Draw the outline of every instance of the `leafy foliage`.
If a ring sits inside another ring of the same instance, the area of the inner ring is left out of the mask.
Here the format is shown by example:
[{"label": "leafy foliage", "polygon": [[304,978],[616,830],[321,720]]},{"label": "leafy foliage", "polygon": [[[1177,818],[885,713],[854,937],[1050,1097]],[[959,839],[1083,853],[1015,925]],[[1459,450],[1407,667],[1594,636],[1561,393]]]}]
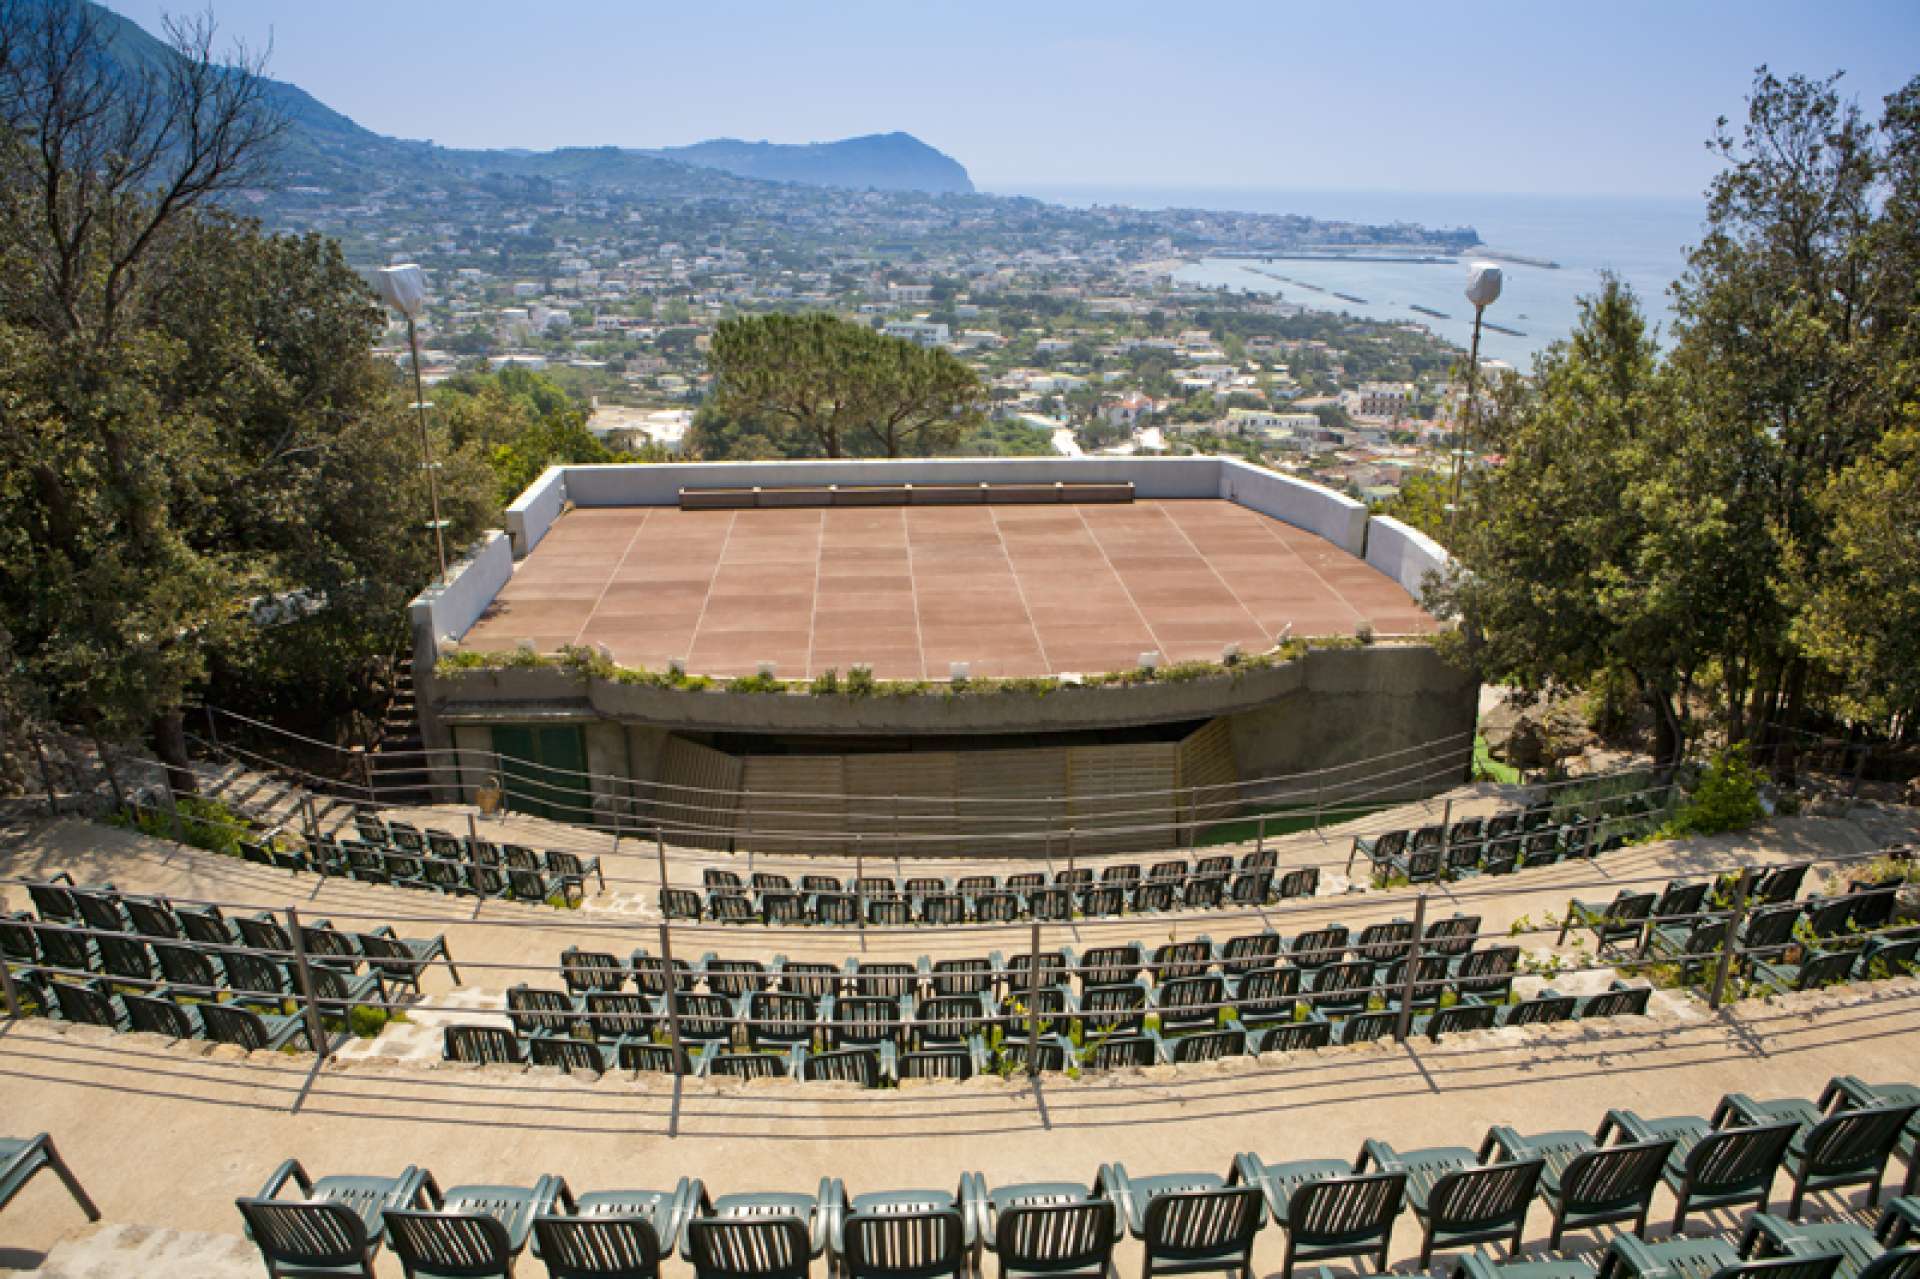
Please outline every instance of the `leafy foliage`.
[{"label": "leafy foliage", "polygon": [[1762,775],[1751,763],[1744,743],[1717,753],[1688,801],[1679,808],[1660,834],[1664,838],[1677,838],[1693,835],[1714,834],[1746,828],[1762,820],[1765,815],[1758,790]]}]

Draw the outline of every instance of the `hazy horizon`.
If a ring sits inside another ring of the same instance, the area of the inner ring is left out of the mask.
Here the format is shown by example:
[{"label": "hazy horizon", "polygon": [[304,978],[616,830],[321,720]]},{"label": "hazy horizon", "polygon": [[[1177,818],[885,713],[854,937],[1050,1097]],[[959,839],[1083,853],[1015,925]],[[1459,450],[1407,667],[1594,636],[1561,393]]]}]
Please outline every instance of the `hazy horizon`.
[{"label": "hazy horizon", "polygon": [[[1738,117],[1756,65],[1819,76],[1845,69],[1844,91],[1871,107],[1919,70],[1920,6],[1855,0],[1816,7],[1783,3],[1666,5],[1643,0],[1585,11],[1504,0],[1475,8],[1470,24],[1407,0],[1334,10],[1236,2],[1205,11],[1067,1],[1049,6],[847,3],[819,13],[764,0],[646,11],[615,0],[574,0],[564,17],[496,0],[391,5],[365,0],[212,0],[222,35],[273,48],[269,70],[376,132],[461,147],[672,146],[720,136],[804,143],[901,129],[961,161],[982,191],[1040,185],[1413,191],[1695,197],[1717,167],[1704,146],[1719,115]],[[199,7],[166,0],[109,0],[109,7],[158,32],[162,15]]]}]

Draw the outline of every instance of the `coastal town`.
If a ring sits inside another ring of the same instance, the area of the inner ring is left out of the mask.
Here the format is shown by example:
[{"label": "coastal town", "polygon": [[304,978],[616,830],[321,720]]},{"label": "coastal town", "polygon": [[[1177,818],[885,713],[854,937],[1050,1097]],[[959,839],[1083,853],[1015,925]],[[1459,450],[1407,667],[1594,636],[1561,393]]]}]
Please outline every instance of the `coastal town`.
[{"label": "coastal town", "polygon": [[[1079,209],[986,195],[841,190],[785,184],[675,198],[542,182],[509,198],[479,187],[342,193],[299,183],[262,199],[261,217],[276,228],[336,235],[358,269],[417,259],[429,274],[432,300],[420,324],[422,374],[429,385],[462,373],[520,369],[543,373],[590,410],[589,429],[615,452],[642,459],[751,456],[703,438],[695,424],[711,380],[706,357],[714,325],[731,316],[823,310],[962,359],[988,387],[990,422],[960,445],[974,454],[1226,454],[1261,462],[1376,502],[1393,498],[1411,477],[1444,466],[1464,353],[1420,324],[1353,319],[1323,290],[1204,287],[1179,280],[1183,265],[1231,256],[1252,276],[1285,277],[1275,260],[1300,254],[1371,252],[1457,256],[1476,242],[1472,233],[1191,210]],[[404,331],[392,328],[382,349],[398,362],[409,360]]]}]

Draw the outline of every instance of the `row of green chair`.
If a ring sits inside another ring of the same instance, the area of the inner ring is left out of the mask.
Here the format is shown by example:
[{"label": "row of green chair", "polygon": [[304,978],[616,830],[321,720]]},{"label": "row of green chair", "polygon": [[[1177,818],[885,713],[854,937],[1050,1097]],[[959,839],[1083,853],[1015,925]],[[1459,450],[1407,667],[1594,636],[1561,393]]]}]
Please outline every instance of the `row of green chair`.
[{"label": "row of green chair", "polygon": [[[1056,1181],[990,1186],[980,1174],[963,1174],[955,1190],[917,1189],[851,1195],[839,1179],[824,1178],[815,1194],[764,1192],[712,1196],[703,1184],[682,1178],[671,1191],[633,1190],[574,1195],[561,1177],[547,1174],[530,1187],[477,1185],[440,1190],[431,1175],[411,1166],[395,1177],[309,1177],[295,1160],[282,1165],[258,1195],[236,1201],[272,1277],[318,1268],[369,1277],[383,1240],[398,1255],[408,1276],[510,1276],[528,1245],[556,1279],[656,1279],[676,1248],[698,1279],[808,1279],[821,1256],[842,1279],[967,1279],[994,1253],[1002,1279],[1107,1279],[1116,1242],[1130,1234],[1143,1245],[1143,1276],[1221,1271],[1251,1279],[1252,1248],[1269,1219],[1285,1234],[1284,1279],[1300,1264],[1361,1257],[1386,1270],[1395,1222],[1409,1208],[1422,1228],[1421,1265],[1435,1253],[1498,1243],[1516,1255],[1536,1199],[1551,1212],[1550,1246],[1557,1249],[1565,1232],[1628,1223],[1633,1233],[1614,1238],[1599,1273],[1612,1279],[1722,1276],[1733,1279],[1830,1279],[1851,1258],[1850,1279],[1910,1279],[1916,1270],[1906,1242],[1920,1218],[1920,1203],[1906,1197],[1890,1205],[1878,1234],[1864,1237],[1837,1225],[1798,1225],[1804,1194],[1868,1183],[1870,1202],[1920,1102],[1887,1101],[1887,1090],[1837,1078],[1825,1105],[1728,1097],[1712,1122],[1683,1117],[1648,1121],[1626,1111],[1610,1112],[1595,1135],[1491,1130],[1479,1150],[1448,1146],[1407,1151],[1370,1139],[1355,1160],[1270,1161],[1250,1152],[1237,1155],[1228,1171],[1135,1177],[1119,1164],[1104,1165],[1091,1183]],[[1713,1241],[1644,1242],[1653,1196],[1663,1183],[1681,1200],[1676,1231],[1691,1210],[1756,1205],[1739,1253]],[[1593,1279],[1592,1267],[1564,1261],[1497,1265],[1476,1250],[1454,1272],[1456,1279]],[[1784,1166],[1795,1192],[1785,1220],[1765,1215],[1774,1178]],[[280,1197],[290,1182],[302,1197]]]},{"label": "row of green chair", "polygon": [[1143,877],[1139,863],[1110,864],[1098,873],[1082,865],[1053,873],[977,874],[954,878],[922,876],[900,881],[888,876],[859,875],[844,881],[821,874],[802,875],[797,886],[788,875],[755,871],[747,883],[736,872],[711,866],[703,871],[704,894],[689,888],[663,888],[658,898],[666,917],[743,924],[847,926],[947,925],[1101,917],[1234,906],[1253,907],[1316,894],[1320,880],[1317,866],[1278,871],[1276,850],[1261,848],[1239,856],[1219,855],[1155,863]]}]

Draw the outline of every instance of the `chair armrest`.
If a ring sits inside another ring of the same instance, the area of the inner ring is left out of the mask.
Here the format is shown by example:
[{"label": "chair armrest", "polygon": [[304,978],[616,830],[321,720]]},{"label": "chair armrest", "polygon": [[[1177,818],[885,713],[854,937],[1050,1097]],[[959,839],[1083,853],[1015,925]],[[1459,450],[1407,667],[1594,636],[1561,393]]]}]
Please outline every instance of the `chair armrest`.
[{"label": "chair armrest", "polygon": [[1495,1125],[1490,1127],[1477,1154],[1478,1163],[1484,1164],[1488,1162],[1489,1156],[1498,1150],[1505,1161],[1528,1157],[1531,1153],[1530,1147],[1510,1125]]},{"label": "chair armrest", "polygon": [[1903,1246],[1916,1236],[1920,1236],[1920,1196],[1904,1196],[1888,1201],[1883,1210],[1881,1220],[1876,1229],[1876,1236],[1886,1248]]},{"label": "chair armrest", "polygon": [[1610,1108],[1605,1114],[1595,1134],[1595,1145],[1600,1146],[1608,1145],[1610,1137],[1617,1133],[1629,1142],[1651,1140],[1651,1134],[1647,1129],[1644,1121],[1632,1109]]},{"label": "chair armrest", "polygon": [[1377,1164],[1379,1171],[1398,1171],[1404,1169],[1404,1165],[1389,1143],[1374,1138],[1367,1138],[1353,1165],[1355,1175],[1367,1173],[1370,1163]]},{"label": "chair armrest", "polygon": [[62,883],[72,886],[76,884],[70,872],[59,871],[48,877],[44,882],[53,883]]},{"label": "chair armrest", "polygon": [[1136,1195],[1131,1181],[1122,1164],[1116,1161],[1102,1165],[1097,1174],[1092,1190],[1092,1197],[1098,1198],[1104,1195],[1115,1202],[1118,1208],[1117,1217],[1124,1220],[1127,1228],[1138,1238],[1144,1237],[1144,1199]]},{"label": "chair armrest", "polygon": [[421,1177],[419,1188],[420,1195],[424,1197],[425,1203],[428,1209],[434,1211],[443,1210],[445,1201],[444,1195],[436,1180],[431,1172],[424,1172]]},{"label": "chair armrest", "polygon": [[366,931],[372,935],[390,938],[398,937],[395,929],[392,925],[379,925],[374,928]]},{"label": "chair armrest", "polygon": [[833,1255],[845,1257],[844,1224],[849,1214],[846,1194],[843,1181],[837,1178],[822,1179],[818,1202],[817,1215],[825,1220],[825,1237]]},{"label": "chair armrest", "polygon": [[823,1253],[833,1235],[835,1223],[835,1197],[837,1183],[832,1177],[822,1177],[817,1191],[815,1207],[809,1224],[811,1255],[817,1257]]},{"label": "chair armrest", "polygon": [[1650,1279],[1670,1273],[1671,1268],[1663,1264],[1650,1246],[1635,1236],[1622,1234],[1610,1240],[1606,1256],[1602,1262],[1597,1279],[1614,1279],[1617,1267],[1624,1266],[1637,1279]]},{"label": "chair armrest", "polygon": [[298,1185],[304,1196],[311,1198],[313,1187],[311,1179],[297,1159],[289,1158],[280,1165],[264,1184],[257,1197],[263,1199],[275,1199],[290,1178]]},{"label": "chair armrest", "polygon": [[983,1175],[979,1173],[962,1173],[960,1183],[960,1201],[963,1217],[965,1234],[972,1245],[993,1248],[995,1242],[988,1229],[988,1205]]}]

